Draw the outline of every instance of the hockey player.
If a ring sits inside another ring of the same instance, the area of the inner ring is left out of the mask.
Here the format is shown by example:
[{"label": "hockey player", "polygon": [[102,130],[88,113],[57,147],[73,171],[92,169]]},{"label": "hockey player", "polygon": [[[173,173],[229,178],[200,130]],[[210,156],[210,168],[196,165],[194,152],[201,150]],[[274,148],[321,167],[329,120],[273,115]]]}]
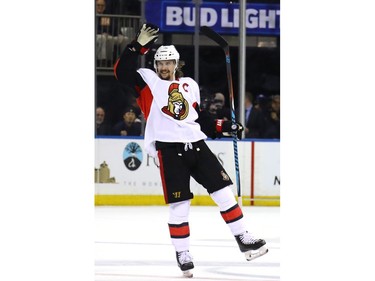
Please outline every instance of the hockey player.
[{"label": "hockey player", "polygon": [[227,224],[239,246],[241,252],[244,252],[248,260],[261,256],[267,252],[264,246],[266,242],[262,239],[255,238],[248,232],[244,223],[243,214],[231,189],[232,181],[221,164],[205,143],[205,138],[220,138],[225,133],[237,133],[239,138],[243,129],[242,124],[221,120],[213,120],[199,108],[200,98],[199,85],[193,79],[181,76],[180,61],[180,56],[174,45],[160,46],[157,50],[154,57],[154,70],[143,68],[137,69],[138,55],[145,55],[158,37],[158,27],[151,24],[143,24],[136,37],[124,50],[114,67],[115,77],[120,83],[135,88],[137,101],[147,121],[144,134],[145,150],[152,156],[157,157],[160,163],[160,172],[165,202],[169,205],[169,218],[168,223],[171,240],[176,252],[177,264],[187,277],[192,277],[190,270],[194,268],[192,256],[189,251],[189,213],[190,203],[193,196],[190,190],[190,176],[205,188],[219,208],[222,217]]}]

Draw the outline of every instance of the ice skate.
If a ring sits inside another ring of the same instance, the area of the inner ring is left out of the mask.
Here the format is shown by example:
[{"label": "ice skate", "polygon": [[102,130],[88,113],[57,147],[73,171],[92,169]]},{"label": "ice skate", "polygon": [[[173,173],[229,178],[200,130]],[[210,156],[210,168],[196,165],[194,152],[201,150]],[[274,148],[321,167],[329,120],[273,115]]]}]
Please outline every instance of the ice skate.
[{"label": "ice skate", "polygon": [[253,237],[246,231],[245,233],[235,236],[235,238],[239,246],[240,250],[240,251],[244,253],[247,260],[250,261],[261,256],[262,256],[268,252],[268,250],[265,246],[266,242],[262,239],[257,239]]},{"label": "ice skate", "polygon": [[194,268],[193,259],[191,255],[187,249],[186,251],[176,252],[176,255],[177,263],[180,269],[182,270],[184,278],[185,277],[192,278],[193,276],[192,269]]}]

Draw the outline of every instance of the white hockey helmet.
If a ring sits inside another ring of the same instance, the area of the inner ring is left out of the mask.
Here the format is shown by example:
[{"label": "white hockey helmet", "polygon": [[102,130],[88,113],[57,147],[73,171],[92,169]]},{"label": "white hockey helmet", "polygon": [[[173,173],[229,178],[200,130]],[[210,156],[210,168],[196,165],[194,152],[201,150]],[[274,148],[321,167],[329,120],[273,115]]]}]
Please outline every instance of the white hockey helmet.
[{"label": "white hockey helmet", "polygon": [[171,60],[175,60],[176,62],[176,69],[180,58],[180,56],[174,45],[165,45],[167,46],[161,45],[157,50],[154,56],[154,66],[155,70],[157,70],[156,61]]}]

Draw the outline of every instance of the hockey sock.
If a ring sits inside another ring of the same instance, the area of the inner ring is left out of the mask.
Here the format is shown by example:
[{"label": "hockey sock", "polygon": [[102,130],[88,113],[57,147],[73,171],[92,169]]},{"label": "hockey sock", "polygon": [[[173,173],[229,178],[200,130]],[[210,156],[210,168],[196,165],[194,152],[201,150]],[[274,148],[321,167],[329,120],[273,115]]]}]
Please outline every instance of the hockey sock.
[{"label": "hockey sock", "polygon": [[227,224],[231,231],[233,235],[238,235],[243,233],[246,231],[246,227],[244,223],[242,210],[237,203],[234,195],[232,191],[229,186],[226,187],[215,192],[209,195],[219,207],[222,217]]},{"label": "hockey sock", "polygon": [[190,242],[190,231],[189,227],[188,218],[190,206],[190,200],[180,202],[176,203],[171,203],[169,206],[169,219],[168,223],[170,235],[171,239],[176,251],[178,252],[182,251],[189,250]]}]

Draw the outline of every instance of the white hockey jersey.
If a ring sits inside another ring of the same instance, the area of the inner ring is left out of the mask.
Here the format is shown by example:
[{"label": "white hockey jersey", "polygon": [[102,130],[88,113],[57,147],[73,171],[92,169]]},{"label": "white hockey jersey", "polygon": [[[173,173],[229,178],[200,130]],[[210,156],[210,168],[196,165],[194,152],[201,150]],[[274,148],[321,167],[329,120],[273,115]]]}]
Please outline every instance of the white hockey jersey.
[{"label": "white hockey jersey", "polygon": [[181,143],[194,142],[208,138],[202,131],[199,124],[194,121],[198,118],[198,114],[193,106],[200,103],[200,93],[198,84],[192,79],[187,77],[183,77],[173,81],[168,81],[160,79],[154,71],[142,67],[138,72],[146,83],[147,85],[140,93],[138,101],[146,119],[146,124],[144,140],[145,140],[145,151],[154,157],[156,156],[155,141],[170,142],[177,142]]}]

